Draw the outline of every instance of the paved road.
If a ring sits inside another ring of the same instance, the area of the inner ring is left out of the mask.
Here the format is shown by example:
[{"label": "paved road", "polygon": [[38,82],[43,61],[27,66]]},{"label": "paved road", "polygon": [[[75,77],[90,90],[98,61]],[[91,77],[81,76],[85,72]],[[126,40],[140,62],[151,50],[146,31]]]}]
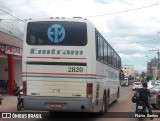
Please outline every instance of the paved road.
[{"label": "paved road", "polygon": [[[53,115],[55,116],[50,116],[49,113],[45,113],[45,118],[41,119],[16,119],[16,121],[49,121],[53,120],[58,121],[63,121],[67,120],[72,121],[107,121],[105,120],[112,121],[138,121],[138,119],[136,118],[117,118],[120,117],[120,113],[116,113],[119,112],[134,112],[135,110],[135,103],[134,105],[131,101],[131,98],[133,94],[133,91],[131,90],[131,86],[129,87],[122,87],[121,90],[121,95],[117,102],[110,105],[109,112],[103,116],[99,116],[92,114],[89,113],[85,114],[67,113],[60,113]],[[13,112],[17,111],[16,108],[16,101],[17,101],[16,97],[12,96],[4,96],[3,104],[0,107],[0,112],[9,111],[7,112],[15,111]],[[15,119],[0,119],[0,121],[15,121]],[[147,121],[151,120],[148,118],[146,118],[142,121]],[[160,119],[160,118],[155,118],[154,121],[159,121]],[[24,110],[20,112],[31,112],[28,110]],[[160,112],[160,110],[153,110],[153,112]],[[123,115],[128,115],[128,113],[123,113]],[[112,118],[108,118],[111,116],[112,114]],[[115,113],[110,113],[110,112],[114,112]],[[116,118],[113,118],[114,117]]]}]

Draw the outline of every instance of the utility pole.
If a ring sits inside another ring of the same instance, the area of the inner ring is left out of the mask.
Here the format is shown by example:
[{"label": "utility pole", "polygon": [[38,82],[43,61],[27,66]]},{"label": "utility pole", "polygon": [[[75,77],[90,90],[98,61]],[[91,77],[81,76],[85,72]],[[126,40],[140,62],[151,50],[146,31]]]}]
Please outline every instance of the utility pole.
[{"label": "utility pole", "polygon": [[158,51],[157,55],[158,54],[157,69],[158,71],[157,75],[157,79],[160,79],[160,62],[159,49],[152,49],[148,51]]},{"label": "utility pole", "polygon": [[148,58],[146,62],[147,62],[147,76],[149,76],[153,77],[153,73],[152,64],[152,60],[153,59],[149,58],[149,56],[144,56]]}]

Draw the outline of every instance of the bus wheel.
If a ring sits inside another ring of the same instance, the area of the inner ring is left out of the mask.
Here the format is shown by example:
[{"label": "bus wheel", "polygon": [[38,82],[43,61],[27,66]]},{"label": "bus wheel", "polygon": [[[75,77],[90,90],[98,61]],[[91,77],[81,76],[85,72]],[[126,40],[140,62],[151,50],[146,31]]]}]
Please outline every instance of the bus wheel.
[{"label": "bus wheel", "polygon": [[106,112],[108,112],[109,106],[109,93],[106,98]]},{"label": "bus wheel", "polygon": [[107,97],[105,93],[104,92],[102,103],[102,110],[100,111],[100,115],[104,115],[108,110],[108,103],[109,105],[108,101],[108,97],[107,99],[108,95]]},{"label": "bus wheel", "polygon": [[120,90],[118,88],[117,97],[118,99],[120,96]]}]

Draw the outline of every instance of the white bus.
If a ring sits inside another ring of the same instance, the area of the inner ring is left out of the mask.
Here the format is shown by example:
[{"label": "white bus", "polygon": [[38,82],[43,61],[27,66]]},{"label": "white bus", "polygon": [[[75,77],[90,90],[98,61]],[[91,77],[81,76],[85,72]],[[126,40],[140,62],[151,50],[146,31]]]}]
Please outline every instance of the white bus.
[{"label": "white bus", "polygon": [[129,82],[128,78],[125,78],[121,80],[121,86],[129,86]]},{"label": "white bus", "polygon": [[108,110],[108,105],[114,101],[116,101],[119,96],[120,90],[119,74],[121,67],[121,58],[105,39],[97,30],[93,24],[89,20],[81,18],[44,18],[42,19],[31,19],[26,22],[25,33],[23,48],[23,69],[22,76],[23,82],[24,104],[24,108],[33,110],[37,110],[53,112],[101,112],[102,114]]}]

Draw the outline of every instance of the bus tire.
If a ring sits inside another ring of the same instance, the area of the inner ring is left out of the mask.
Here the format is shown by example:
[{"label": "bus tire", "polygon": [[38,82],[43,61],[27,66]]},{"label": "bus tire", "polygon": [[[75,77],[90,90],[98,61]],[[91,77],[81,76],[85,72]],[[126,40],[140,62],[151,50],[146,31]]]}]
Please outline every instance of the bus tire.
[{"label": "bus tire", "polygon": [[103,95],[102,106],[102,110],[98,113],[101,115],[103,115],[108,112],[109,101],[108,96],[107,94],[107,97],[105,92]]},{"label": "bus tire", "polygon": [[117,98],[121,97],[120,96],[120,91],[118,87]]},{"label": "bus tire", "polygon": [[109,106],[109,92],[106,97],[106,112],[108,112]]}]

